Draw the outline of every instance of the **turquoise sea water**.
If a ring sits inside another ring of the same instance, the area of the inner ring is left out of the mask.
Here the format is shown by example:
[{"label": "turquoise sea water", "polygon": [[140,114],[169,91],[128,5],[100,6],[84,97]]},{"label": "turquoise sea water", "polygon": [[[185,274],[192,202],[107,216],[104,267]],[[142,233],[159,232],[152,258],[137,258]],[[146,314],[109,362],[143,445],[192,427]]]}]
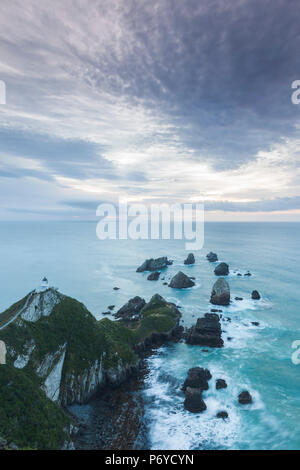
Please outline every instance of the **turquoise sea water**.
[{"label": "turquoise sea water", "polygon": [[[183,261],[187,254],[183,241],[174,240],[136,241],[99,241],[96,236],[96,222],[49,222],[5,223],[0,224],[0,247],[2,267],[0,274],[1,295],[0,304],[1,311],[39,285],[41,278],[46,274],[51,285],[59,287],[60,291],[83,301],[97,318],[101,318],[108,305],[115,304],[117,309],[135,294],[148,299],[156,292],[181,305],[183,326],[194,324],[197,318],[210,310],[209,299],[212,286],[216,278],[213,272],[214,265],[207,262],[204,255],[211,250],[218,253],[220,261],[226,261],[230,266],[229,281],[233,298],[237,296],[243,297],[244,301],[234,301],[222,311],[233,320],[222,324],[224,348],[203,353],[203,348],[179,343],[160,348],[156,354],[148,359],[151,371],[147,377],[145,393],[146,413],[151,449],[300,449],[300,366],[291,362],[292,342],[300,339],[300,315],[299,308],[300,266],[299,241],[300,225],[295,223],[207,223],[205,227],[205,247],[196,254],[196,265],[184,266]],[[213,376],[205,396],[207,411],[195,416],[183,409],[183,395],[180,388],[189,368],[197,365],[209,368]],[[179,270],[196,277],[196,286],[185,291],[173,290],[163,284],[163,280],[150,282],[146,280],[147,274],[134,272],[145,258],[166,255],[175,261],[161,276],[167,279]],[[242,406],[237,403],[237,394],[247,388],[255,398],[252,405]],[[226,378],[228,389],[216,391],[214,385],[216,378]],[[216,411],[227,410],[230,420],[224,421],[215,418]],[[263,295],[260,301],[251,300],[251,293],[255,288]],[[237,277],[234,270],[244,273],[249,269],[253,277]],[[251,321],[259,321],[259,327],[251,325]],[[120,287],[118,291],[113,290],[114,286]]]}]

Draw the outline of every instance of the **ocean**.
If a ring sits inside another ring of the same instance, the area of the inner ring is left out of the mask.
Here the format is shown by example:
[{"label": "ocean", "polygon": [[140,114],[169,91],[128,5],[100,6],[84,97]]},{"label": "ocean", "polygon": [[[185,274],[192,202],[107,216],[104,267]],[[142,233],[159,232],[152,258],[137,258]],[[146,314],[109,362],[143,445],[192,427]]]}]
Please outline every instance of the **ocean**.
[{"label": "ocean", "polygon": [[[233,301],[228,307],[222,307],[223,315],[222,323],[224,347],[204,352],[205,348],[178,343],[162,347],[154,355],[147,359],[150,371],[146,378],[144,397],[149,441],[152,449],[300,449],[300,366],[292,362],[292,342],[300,339],[299,302],[300,268],[299,240],[300,223],[205,223],[205,243],[203,249],[195,253],[196,265],[186,266],[183,261],[187,255],[184,240],[99,240],[96,236],[96,222],[0,222],[0,245],[2,268],[0,272],[0,310],[3,310],[38,286],[45,275],[51,286],[58,287],[60,291],[83,302],[98,320],[111,304],[117,309],[132,297],[138,295],[148,300],[155,292],[181,306],[182,324],[189,327],[213,307],[209,303],[211,288],[216,279],[213,271],[215,264],[206,261],[206,253],[213,251],[230,266],[229,282]],[[212,373],[209,390],[203,393],[208,410],[200,414],[192,414],[183,409],[183,394],[180,389],[189,368],[195,366],[207,367]],[[146,258],[164,256],[174,260],[174,264],[166,269],[158,281],[147,281],[147,273],[136,273],[136,269]],[[186,290],[174,290],[163,284],[179,270],[196,278],[196,286]],[[253,395],[253,404],[244,406],[238,405],[237,396],[245,388]],[[217,378],[224,378],[229,386],[225,389],[216,390],[214,385]],[[216,413],[224,410],[228,412],[229,419],[224,421],[215,417]],[[251,300],[251,293],[255,288],[261,293],[261,300]],[[243,274],[249,270],[252,277],[237,276],[237,271]],[[235,296],[242,297],[242,301],[234,300]],[[260,322],[258,327],[250,322]]]}]

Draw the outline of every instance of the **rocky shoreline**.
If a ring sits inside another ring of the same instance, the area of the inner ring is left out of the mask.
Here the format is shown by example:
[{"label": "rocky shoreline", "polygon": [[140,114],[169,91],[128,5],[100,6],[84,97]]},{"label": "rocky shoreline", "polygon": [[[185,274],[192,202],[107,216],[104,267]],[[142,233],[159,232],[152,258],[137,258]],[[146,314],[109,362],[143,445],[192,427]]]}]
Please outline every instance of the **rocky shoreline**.
[{"label": "rocky shoreline", "polygon": [[76,450],[140,450],[149,448],[147,437],[147,426],[144,419],[144,403],[142,395],[144,384],[144,378],[148,371],[146,367],[146,363],[143,361],[135,376],[130,377],[127,381],[116,388],[104,390],[101,394],[99,392],[87,405],[75,406],[71,406],[68,411],[76,423],[78,430],[72,439]]},{"label": "rocky shoreline", "polygon": [[[196,347],[220,348],[224,346],[221,323],[225,321],[221,308],[214,308],[196,321],[195,325],[186,330],[179,323],[181,315],[176,305],[167,301],[158,294],[153,295],[149,303],[139,296],[133,297],[114,313],[115,304],[107,308],[115,317],[117,321],[112,321],[105,318],[97,322],[83,304],[60,293],[55,289],[49,288],[44,291],[32,292],[4,313],[7,323],[1,326],[0,339],[7,348],[8,365],[0,370],[0,379],[5,387],[18,378],[14,376],[16,370],[22,380],[28,380],[28,390],[35,391],[37,377],[40,382],[39,399],[43,406],[47,407],[47,400],[51,401],[54,410],[61,422],[61,428],[53,440],[53,447],[85,449],[137,449],[148,448],[142,391],[147,370],[145,358],[154,352],[156,348],[171,341],[176,342],[180,340]],[[208,369],[195,368],[189,370],[183,389],[184,394],[183,405],[188,411],[195,413],[203,412],[206,408],[201,392],[208,389],[211,375]],[[217,280],[212,287],[210,303],[217,306],[228,306],[231,302],[230,286],[223,276],[229,276],[229,265],[223,262],[214,269]],[[148,259],[137,269],[138,273],[149,271],[148,280],[158,280],[161,272],[174,262],[165,257]],[[180,271],[170,279],[168,286],[172,289],[188,289],[194,286],[193,278]],[[252,404],[252,398],[247,390],[242,390],[238,398],[239,404]],[[193,265],[197,260],[191,252],[182,264]],[[217,253],[208,253],[207,260],[214,264],[218,259]],[[216,384],[217,390],[226,387],[226,383],[221,377]],[[261,294],[255,289],[250,296],[255,301],[260,300]],[[216,416],[225,420],[228,416],[224,410],[220,410]],[[23,445],[22,437],[17,443]],[[244,300],[236,296],[235,300]]]},{"label": "rocky shoreline", "polygon": [[[7,409],[15,402],[22,409],[17,417],[17,425],[12,426],[13,415],[9,414],[0,429],[0,437],[21,447],[44,448],[72,448],[76,427],[65,410],[69,405],[89,403],[95,396],[111,394],[118,395],[117,389],[124,392],[127,382],[138,376],[143,367],[143,357],[154,347],[169,341],[177,341],[183,331],[179,325],[180,313],[174,304],[170,303],[157,294],[153,296],[149,302],[142,301],[138,307],[139,315],[134,308],[131,317],[124,316],[117,321],[112,321],[106,318],[97,321],[84,305],[76,300],[59,293],[54,288],[48,288],[44,291],[34,292],[18,303],[10,311],[15,319],[1,330],[0,339],[5,345],[7,352],[6,363],[0,367],[0,408]],[[41,425],[33,427],[38,409],[41,416]],[[24,390],[21,403],[18,392],[20,387]],[[129,307],[136,306],[136,302],[129,303]],[[36,396],[35,401],[31,401],[31,396]],[[129,314],[126,305],[124,311]],[[49,442],[45,442],[47,434]],[[120,409],[120,419],[123,414]]]},{"label": "rocky shoreline", "polygon": [[[127,382],[112,390],[106,390],[101,396],[97,396],[89,403],[90,411],[88,423],[79,423],[79,431],[74,440],[76,449],[86,449],[90,448],[114,450],[121,449],[136,450],[150,448],[147,439],[147,424],[144,419],[144,403],[143,399],[144,379],[148,371],[143,357],[135,377],[130,377]],[[148,339],[137,348],[137,352],[145,357],[155,353],[154,349],[171,340],[179,341],[182,337],[188,344],[220,349],[224,344],[220,319],[222,318],[222,310],[213,308],[211,312],[198,319],[195,325],[188,329],[176,328],[172,335],[154,335]],[[192,413],[201,413],[207,409],[201,392],[208,389],[211,375],[209,370],[198,367],[189,370],[187,378],[183,385],[182,390],[185,396],[183,406]],[[141,317],[146,301],[136,296],[115,313],[115,317],[131,322]],[[227,306],[231,302],[229,284],[224,278],[219,277],[212,288],[210,301],[212,305]],[[146,260],[137,271],[152,270],[147,280],[157,280],[161,272],[155,269],[166,269],[169,264],[167,257],[156,259]],[[194,285],[190,277],[179,271],[171,280],[169,287],[184,289]],[[221,262],[214,270],[216,276],[225,276],[229,275],[229,265]],[[236,399],[241,404],[252,404],[252,398],[248,391],[243,390]],[[216,391],[227,387],[227,382],[220,377],[215,383]],[[216,417],[224,420],[228,419],[228,412],[221,410],[216,413]],[[215,253],[208,253],[207,260],[213,264],[219,259]],[[186,265],[195,263],[195,256],[191,253],[184,261]],[[260,299],[260,294],[254,290],[251,295],[252,299]]]}]

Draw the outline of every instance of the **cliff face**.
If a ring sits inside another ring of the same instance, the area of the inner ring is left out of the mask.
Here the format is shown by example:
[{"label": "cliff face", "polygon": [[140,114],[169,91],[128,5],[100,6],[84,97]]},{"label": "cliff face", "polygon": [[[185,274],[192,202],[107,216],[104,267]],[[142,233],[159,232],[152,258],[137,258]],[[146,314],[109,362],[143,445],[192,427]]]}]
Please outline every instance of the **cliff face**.
[{"label": "cliff face", "polygon": [[71,446],[72,442],[70,437],[71,421],[61,408],[47,398],[44,392],[40,387],[40,383],[35,375],[13,367],[8,365],[0,365],[0,438],[6,441],[4,448],[15,448],[14,445],[20,448],[43,449],[60,449],[65,446],[67,448]]},{"label": "cliff face", "polygon": [[[176,308],[157,295],[143,308],[141,318],[128,328],[121,322],[113,322],[107,319],[97,321],[83,304],[52,289],[43,292],[30,294],[13,308],[9,309],[12,318],[0,331],[0,338],[7,346],[6,366],[1,366],[9,369],[18,370],[20,375],[30,379],[33,387],[37,387],[45,398],[59,405],[69,405],[75,402],[80,403],[86,402],[102,387],[116,386],[125,380],[139,368],[140,362],[139,354],[152,345],[172,338],[173,333],[177,331],[180,314]],[[2,316],[9,318],[5,311]],[[0,423],[0,435],[3,434]]]},{"label": "cliff face", "polygon": [[50,288],[43,292],[34,292],[30,294],[27,299],[26,303],[23,307],[20,315],[22,319],[27,321],[34,322],[38,321],[41,317],[45,316],[49,316],[52,312],[55,305],[59,304],[64,297],[64,296],[54,289]]}]

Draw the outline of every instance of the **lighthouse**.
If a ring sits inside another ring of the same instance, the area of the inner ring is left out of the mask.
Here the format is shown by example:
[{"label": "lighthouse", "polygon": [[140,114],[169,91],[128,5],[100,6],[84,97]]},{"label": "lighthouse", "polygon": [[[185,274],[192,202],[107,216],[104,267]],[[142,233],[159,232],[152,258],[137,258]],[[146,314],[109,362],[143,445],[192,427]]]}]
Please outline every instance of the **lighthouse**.
[{"label": "lighthouse", "polygon": [[44,291],[48,289],[49,287],[48,279],[45,276],[42,280],[40,287],[40,291]]}]

